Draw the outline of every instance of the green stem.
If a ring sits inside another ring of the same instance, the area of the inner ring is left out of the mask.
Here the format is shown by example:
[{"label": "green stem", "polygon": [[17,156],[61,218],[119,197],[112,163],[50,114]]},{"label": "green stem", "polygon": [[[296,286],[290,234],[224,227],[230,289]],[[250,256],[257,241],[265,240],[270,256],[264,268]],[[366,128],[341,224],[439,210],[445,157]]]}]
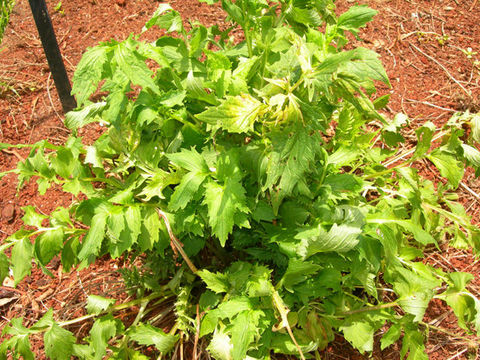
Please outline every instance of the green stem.
[{"label": "green stem", "polygon": [[[149,303],[151,299],[146,299],[144,298],[140,305],[140,307],[136,317],[132,324],[131,323],[130,327],[135,327],[140,321],[144,315],[145,313],[146,308]],[[122,339],[119,344],[119,348],[126,347],[128,343],[129,337],[127,334],[124,334]]]},{"label": "green stem", "polygon": [[426,327],[428,329],[443,333],[453,338],[460,339],[466,341],[469,345],[469,346],[473,348],[477,348],[480,344],[478,342],[467,337],[466,336],[458,335],[442,328],[420,321],[419,324]]},{"label": "green stem", "polygon": [[394,307],[399,306],[397,302],[390,302],[392,303],[387,303],[379,305],[373,306],[375,305],[363,307],[362,308],[349,311],[341,313],[337,316],[341,316],[341,317],[355,314],[360,313],[366,312],[379,310],[386,309]]},{"label": "green stem", "polygon": [[364,179],[372,179],[383,176],[389,174],[398,169],[401,168],[407,167],[409,164],[409,162],[405,162],[395,167],[389,168],[382,171],[365,176]]}]

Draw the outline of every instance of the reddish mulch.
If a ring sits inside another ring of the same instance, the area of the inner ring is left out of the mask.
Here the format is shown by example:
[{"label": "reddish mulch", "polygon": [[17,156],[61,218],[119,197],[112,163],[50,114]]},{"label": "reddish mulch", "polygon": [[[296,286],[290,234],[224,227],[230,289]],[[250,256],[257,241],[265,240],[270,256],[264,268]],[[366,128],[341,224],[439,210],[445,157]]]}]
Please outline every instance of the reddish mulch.
[{"label": "reddish mulch", "polygon": [[[475,61],[480,60],[480,3],[474,0],[363,0],[360,2],[376,9],[380,12],[361,34],[362,41],[354,40],[355,45],[361,44],[378,52],[391,79],[392,89],[381,88],[380,93],[392,93],[387,113],[390,117],[402,111],[412,119],[412,128],[427,121],[443,125],[453,112],[469,110],[473,112],[480,110],[480,63]],[[18,0],[0,48],[0,142],[15,143],[32,143],[45,138],[54,143],[63,143],[69,132],[63,127],[61,109],[27,1]],[[58,276],[50,278],[37,269],[14,290],[9,282],[0,287],[0,299],[12,298],[11,302],[0,307],[0,328],[12,317],[24,316],[28,325],[33,323],[51,306],[56,310],[57,319],[62,320],[81,315],[86,294],[94,293],[121,298],[119,276],[114,270],[122,265],[120,260],[102,259],[89,269],[64,274],[57,260],[47,267]],[[123,40],[131,33],[138,33],[158,5],[156,0],[93,0],[78,2],[64,1],[60,11],[53,10],[59,1],[47,0],[54,27],[70,79],[77,64],[86,48],[110,39]],[[15,176],[8,175],[0,181],[0,242],[21,227],[22,206],[32,205],[47,214],[58,206],[68,206],[74,199],[54,187],[43,196],[38,195],[36,184],[29,183],[17,193]],[[470,290],[480,296],[480,264],[469,252],[446,248],[443,253],[435,252],[429,256],[428,261],[438,267],[456,271],[468,271],[476,276]],[[430,332],[427,350],[430,359],[474,359],[476,349],[468,349],[464,342],[441,333]],[[223,17],[221,10],[193,0],[175,0],[170,3],[187,19],[200,21],[208,25],[222,21]],[[469,171],[457,193],[476,224],[480,222],[480,202],[472,193],[480,193],[480,182]],[[454,332],[458,332],[454,315],[440,302],[434,302],[426,315],[425,321]],[[324,359],[366,359],[339,337],[322,355]],[[26,156],[26,151],[0,152],[0,171],[14,168],[20,157]],[[372,356],[377,359],[399,359],[399,347],[394,346],[382,352],[377,348]],[[352,0],[337,0],[338,11],[343,11],[356,2]],[[83,135],[91,142],[102,129],[94,127]],[[70,330],[81,336],[87,333],[88,323]],[[37,358],[43,358],[40,340],[35,345]],[[407,132],[407,137],[415,134]]]}]

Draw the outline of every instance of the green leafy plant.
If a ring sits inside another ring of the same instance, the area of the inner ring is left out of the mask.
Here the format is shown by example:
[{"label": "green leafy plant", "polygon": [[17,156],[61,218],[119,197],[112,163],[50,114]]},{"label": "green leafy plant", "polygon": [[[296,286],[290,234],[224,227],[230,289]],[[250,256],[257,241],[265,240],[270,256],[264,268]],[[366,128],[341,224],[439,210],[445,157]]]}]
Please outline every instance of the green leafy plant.
[{"label": "green leafy plant", "polygon": [[4,31],[8,23],[10,16],[10,14],[13,8],[14,4],[14,0],[0,0],[0,43],[2,42],[3,38]]},{"label": "green leafy plant", "polygon": [[54,10],[54,11],[62,15],[63,17],[65,14],[65,13],[63,9],[63,6],[61,1],[60,1],[55,5]]},{"label": "green leafy plant", "polygon": [[[0,278],[7,276],[10,267],[17,285],[31,270],[31,258],[43,269],[59,253],[65,270],[87,266],[106,253],[113,257],[146,254],[146,270],[124,271],[126,283],[137,283],[139,313],[128,329],[114,315],[116,310],[132,304],[114,304],[114,300],[90,297],[87,318],[97,318],[87,338],[77,342],[66,328],[72,322],[56,323],[50,311],[34,326],[26,329],[18,318],[3,330],[8,339],[0,347],[0,354],[30,358],[29,335],[43,332],[47,356],[54,359],[89,358],[143,359],[135,344],[153,346],[161,357],[188,340],[206,339],[210,355],[217,360],[271,359],[276,354],[291,354],[302,359],[317,355],[339,332],[362,353],[373,351],[374,335],[387,326],[380,342],[383,349],[402,339],[401,357],[411,359],[425,359],[424,338],[431,326],[422,320],[431,299],[440,299],[450,306],[457,317],[459,327],[467,331],[480,330],[480,301],[467,289],[472,274],[446,272],[423,261],[424,254],[444,246],[479,249],[480,230],[471,223],[455,193],[467,164],[480,172],[480,153],[475,145],[480,139],[480,116],[468,113],[455,115],[440,132],[431,122],[418,127],[416,148],[402,153],[399,144],[405,142],[400,132],[409,119],[400,113],[391,121],[378,112],[389,101],[387,96],[375,98],[375,82],[390,83],[376,53],[364,48],[345,49],[348,32],[355,35],[377,12],[365,6],[354,6],[337,17],[331,0],[301,1],[222,0],[229,28],[193,24],[187,32],[179,14],[166,4],[161,4],[143,31],[157,25],[168,33],[151,44],[132,36],[123,42],[109,41],[86,51],[75,73],[73,91],[80,108],[66,115],[65,124],[73,133],[63,147],[44,142],[15,146],[32,148],[27,159],[10,172],[17,173],[20,186],[34,178],[42,194],[55,183],[78,199],[70,208],[59,208],[47,217],[27,206],[23,220],[27,226],[9,237],[0,249],[11,249],[11,256],[0,255]],[[84,145],[76,131],[96,121],[105,125],[105,132],[91,145]],[[445,181],[435,184],[421,176],[415,165],[422,161],[433,163]],[[148,316],[153,299],[176,317],[173,322],[158,323],[166,315]],[[237,43],[230,39],[231,30],[241,27],[245,39]],[[98,89],[105,96],[98,102],[89,101]],[[50,350],[62,345],[62,353]]]}]

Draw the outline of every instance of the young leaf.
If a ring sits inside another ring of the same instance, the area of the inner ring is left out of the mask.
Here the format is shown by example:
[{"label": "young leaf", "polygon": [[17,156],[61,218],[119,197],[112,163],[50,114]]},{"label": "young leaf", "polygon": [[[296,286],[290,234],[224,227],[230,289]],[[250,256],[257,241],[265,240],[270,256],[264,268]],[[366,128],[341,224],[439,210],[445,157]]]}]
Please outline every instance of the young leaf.
[{"label": "young leaf", "polygon": [[377,11],[366,6],[352,6],[344,13],[340,15],[337,22],[337,26],[342,29],[349,31],[356,36],[358,33],[358,29],[365,26],[369,22],[371,21],[373,17],[377,14]]},{"label": "young leaf", "polygon": [[185,208],[195,195],[203,182],[208,175],[204,173],[194,172],[190,172],[184,176],[180,184],[176,187],[174,192],[170,200],[169,207],[172,211],[174,211]]},{"label": "young leaf", "polygon": [[106,102],[99,102],[88,105],[77,111],[71,111],[66,114],[64,123],[66,127],[74,131],[90,123],[97,121],[97,115],[101,113],[105,108],[107,104]]},{"label": "young leaf", "polygon": [[62,228],[57,228],[45,232],[38,237],[35,241],[35,252],[37,257],[42,265],[47,265],[56,254],[62,249],[63,245],[64,233]]},{"label": "young leaf", "polygon": [[256,332],[256,325],[254,320],[255,316],[254,317],[253,311],[244,311],[237,315],[233,321],[232,320],[233,325],[231,330],[232,336],[232,341],[233,345],[232,356],[233,360],[244,360],[248,349],[250,344],[254,339]]},{"label": "young leaf", "polygon": [[114,57],[119,69],[133,84],[141,86],[144,88],[148,88],[158,93],[159,89],[153,80],[153,72],[149,69],[144,60],[138,52],[132,50],[128,43],[121,43],[115,48]]},{"label": "young leaf", "polygon": [[221,273],[217,273],[215,274],[205,269],[203,269],[197,273],[201,278],[207,285],[207,287],[216,293],[228,292],[230,286],[228,279],[228,275]]},{"label": "young leaf", "polygon": [[91,225],[87,235],[83,240],[81,249],[78,255],[79,260],[84,260],[93,255],[97,255],[99,251],[105,235],[105,231],[107,216],[106,212],[100,211],[94,215],[91,221]]},{"label": "young leaf", "polygon": [[38,228],[43,228],[42,224],[43,220],[47,218],[47,216],[37,213],[34,207],[30,205],[27,206],[22,208],[22,209],[25,213],[26,214],[22,217],[22,221],[27,225],[29,225]]},{"label": "young leaf", "polygon": [[219,239],[222,246],[224,247],[228,236],[232,231],[235,224],[235,216],[249,211],[246,204],[245,190],[239,181],[233,180],[227,180],[224,185],[211,181],[207,183],[204,202],[208,207],[208,221],[214,233]]},{"label": "young leaf", "polygon": [[359,236],[361,233],[361,227],[355,224],[342,224],[340,225],[334,224],[328,232],[323,229],[320,225],[313,229],[300,232],[294,237],[302,240],[302,242],[298,249],[299,254],[305,259],[319,252],[328,252],[332,251],[339,252],[346,252],[354,248],[359,243]]},{"label": "young leaf", "polygon": [[97,88],[98,84],[102,78],[103,69],[108,60],[108,56],[107,55],[110,49],[110,44],[104,44],[89,49],[85,52],[77,66],[73,79],[72,95],[76,95],[77,105],[81,107],[95,91]]},{"label": "young leaf", "polygon": [[371,352],[373,349],[373,339],[374,333],[376,329],[374,327],[368,319],[357,316],[347,320],[344,324],[340,326],[340,329],[343,333],[346,339],[357,349],[363,354],[365,352]]},{"label": "young leaf", "polygon": [[147,22],[144,27],[143,31],[145,31],[155,25],[156,25],[163,29],[167,30],[167,34],[168,33],[176,31],[179,32],[183,31],[182,19],[178,12],[173,10],[173,8],[169,4],[165,3],[159,5],[157,9],[152,16]]},{"label": "young leaf", "polygon": [[178,153],[166,154],[167,158],[174,164],[179,167],[187,170],[191,172],[208,173],[209,171],[208,166],[204,159],[202,155],[193,148],[189,150],[183,149]]},{"label": "young leaf", "polygon": [[53,323],[50,328],[50,329],[45,332],[44,337],[45,354],[52,360],[67,360],[71,359],[72,354],[73,350],[73,345],[76,341],[76,339],[71,332],[60,327],[57,323]]},{"label": "young leaf", "polygon": [[112,337],[116,335],[119,324],[119,320],[114,319],[112,315],[110,314],[97,319],[94,323],[90,332],[91,344],[94,350],[94,360],[101,360],[106,353],[108,346],[108,342]]},{"label": "young leaf", "polygon": [[146,345],[148,346],[153,345],[164,355],[171,351],[178,340],[180,335],[174,335],[166,334],[160,329],[152,326],[148,324],[141,324],[132,328],[132,327],[128,329],[127,334],[131,339],[137,342],[141,345]]},{"label": "young leaf", "polygon": [[455,188],[457,188],[464,175],[464,169],[461,163],[452,155],[446,152],[437,149],[431,152],[427,157],[439,170],[441,175],[448,179],[449,183]]},{"label": "young leaf", "polygon": [[32,266],[33,247],[28,237],[25,237],[17,242],[14,246],[12,250],[11,261],[13,267],[14,285],[16,286],[25,276],[29,274]]},{"label": "young leaf", "polygon": [[393,344],[400,338],[401,334],[401,324],[393,324],[385,333],[382,337],[381,342],[381,350],[383,350]]},{"label": "young leaf", "polygon": [[404,326],[404,336],[402,342],[402,347],[400,352],[400,356],[403,360],[408,351],[408,356],[407,360],[428,360],[428,356],[425,352],[424,339],[422,334],[420,333],[415,325]]},{"label": "young leaf", "polygon": [[98,315],[109,308],[111,306],[115,304],[116,300],[114,299],[110,299],[106,298],[96,295],[89,295],[87,299],[87,305],[86,307],[88,314],[93,314]]},{"label": "young leaf", "polygon": [[228,97],[220,106],[207,108],[207,110],[197,115],[197,118],[202,121],[215,127],[218,127],[232,133],[245,133],[252,131],[255,123],[261,115],[262,110],[264,106],[261,102],[249,95],[245,94],[234,97]]},{"label": "young leaf", "polygon": [[163,226],[156,211],[151,208],[147,207],[143,209],[143,220],[141,226],[141,231],[138,238],[138,242],[142,251],[150,250],[161,240],[161,246],[159,246],[159,249],[164,249],[168,247],[169,243],[165,236],[161,236],[160,232],[165,230]]},{"label": "young leaf", "polygon": [[214,333],[211,341],[207,349],[213,357],[218,360],[232,360],[232,353],[233,345],[231,340],[229,336],[222,330],[217,329]]}]

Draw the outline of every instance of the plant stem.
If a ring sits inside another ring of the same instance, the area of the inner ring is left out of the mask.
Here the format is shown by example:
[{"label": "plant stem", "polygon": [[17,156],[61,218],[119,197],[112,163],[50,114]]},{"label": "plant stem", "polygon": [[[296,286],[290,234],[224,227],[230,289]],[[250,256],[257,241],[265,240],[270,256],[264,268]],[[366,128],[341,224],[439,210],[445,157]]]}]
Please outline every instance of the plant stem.
[{"label": "plant stem", "polygon": [[453,338],[460,339],[466,341],[470,347],[475,348],[479,347],[479,343],[465,336],[459,335],[439,327],[420,321],[419,324],[424,326],[428,329],[431,329],[435,331],[443,333]]},{"label": "plant stem", "polygon": [[272,294],[273,303],[280,315],[282,320],[281,325],[286,328],[288,333],[290,337],[294,343],[300,356],[301,360],[305,360],[303,353],[298,343],[295,338],[292,330],[289,324],[287,316],[289,310],[284,303],[277,290],[274,290]]},{"label": "plant stem", "polygon": [[172,230],[168,219],[166,213],[161,210],[157,208],[157,210],[156,208],[158,214],[163,220],[167,229],[167,231],[171,240],[171,242],[174,248],[174,250],[177,250],[181,255],[187,264],[191,271],[195,274],[199,271],[196,267],[185,252],[184,253],[183,247],[179,240],[174,235]]},{"label": "plant stem", "polygon": [[372,179],[386,175],[390,173],[391,173],[397,169],[407,167],[409,163],[408,161],[406,162],[401,164],[395,167],[389,168],[382,171],[365,176],[364,179]]},{"label": "plant stem", "polygon": [[[59,327],[63,327],[74,324],[93,318],[102,314],[108,313],[112,313],[118,311],[129,308],[136,305],[144,303],[144,302],[159,298],[163,296],[165,299],[169,297],[162,293],[158,293],[158,292],[149,295],[145,297],[139,299],[135,299],[128,302],[115,305],[99,314],[90,314],[86,315],[70,320],[62,322],[58,322]],[[40,330],[42,332],[48,330],[48,328]],[[166,291],[170,291],[166,288],[165,289]]]},{"label": "plant stem", "polygon": [[341,313],[337,316],[344,316],[353,315],[353,314],[366,312],[380,310],[394,307],[398,306],[398,302],[390,302],[392,303],[387,303],[374,306],[368,306],[353,310]]}]

